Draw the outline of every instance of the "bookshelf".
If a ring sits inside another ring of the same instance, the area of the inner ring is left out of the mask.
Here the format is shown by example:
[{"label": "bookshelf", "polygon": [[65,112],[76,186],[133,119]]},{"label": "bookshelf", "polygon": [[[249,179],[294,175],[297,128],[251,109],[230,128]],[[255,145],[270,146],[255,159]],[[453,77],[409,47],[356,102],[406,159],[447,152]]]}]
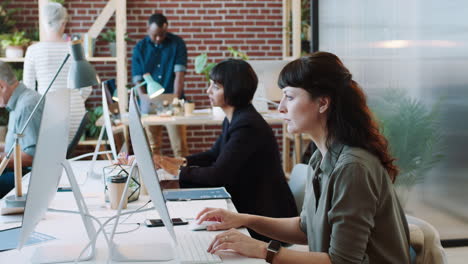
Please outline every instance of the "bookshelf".
[{"label": "bookshelf", "polygon": [[[88,57],[87,60],[93,62],[117,62],[118,58],[116,57]],[[25,58],[24,57],[18,58],[12,58],[0,57],[0,60],[4,62],[24,62]]]}]

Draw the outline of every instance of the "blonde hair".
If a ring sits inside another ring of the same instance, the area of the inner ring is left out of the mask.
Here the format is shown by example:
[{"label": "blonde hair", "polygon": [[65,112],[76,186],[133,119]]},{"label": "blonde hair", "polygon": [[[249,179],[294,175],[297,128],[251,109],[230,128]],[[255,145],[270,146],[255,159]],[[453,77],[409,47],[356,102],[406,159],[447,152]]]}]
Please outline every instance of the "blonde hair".
[{"label": "blonde hair", "polygon": [[44,6],[44,7],[42,11],[42,23],[47,27],[51,29],[56,32],[58,32],[62,26],[62,25],[66,23],[68,19],[68,16],[66,8],[62,6],[62,5],[58,3],[51,2]]}]

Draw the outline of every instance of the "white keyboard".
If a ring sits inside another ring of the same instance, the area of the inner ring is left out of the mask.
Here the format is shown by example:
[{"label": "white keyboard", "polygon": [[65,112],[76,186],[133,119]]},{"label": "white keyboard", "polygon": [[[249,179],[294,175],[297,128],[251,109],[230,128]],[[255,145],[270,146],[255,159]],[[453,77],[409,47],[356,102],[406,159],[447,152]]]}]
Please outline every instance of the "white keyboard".
[{"label": "white keyboard", "polygon": [[191,232],[183,232],[177,233],[177,239],[178,243],[177,252],[180,262],[181,263],[188,263],[192,264],[197,263],[223,263],[219,256],[208,253],[207,250],[210,244],[215,237],[216,233],[208,232]]}]

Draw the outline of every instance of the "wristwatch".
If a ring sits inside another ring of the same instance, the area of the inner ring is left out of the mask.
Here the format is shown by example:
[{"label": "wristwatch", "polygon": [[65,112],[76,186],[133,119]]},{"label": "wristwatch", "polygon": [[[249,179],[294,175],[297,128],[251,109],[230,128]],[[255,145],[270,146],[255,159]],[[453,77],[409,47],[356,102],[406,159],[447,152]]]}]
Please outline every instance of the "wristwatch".
[{"label": "wristwatch", "polygon": [[275,240],[271,240],[268,245],[267,250],[267,254],[265,259],[267,263],[272,263],[274,258],[281,248],[281,244],[280,242]]}]

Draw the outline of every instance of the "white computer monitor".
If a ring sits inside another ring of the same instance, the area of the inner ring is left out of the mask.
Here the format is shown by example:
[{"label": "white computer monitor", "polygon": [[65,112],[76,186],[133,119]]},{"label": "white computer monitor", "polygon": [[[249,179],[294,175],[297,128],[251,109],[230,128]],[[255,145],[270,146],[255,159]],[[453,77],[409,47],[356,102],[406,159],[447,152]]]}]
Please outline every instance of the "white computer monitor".
[{"label": "white computer monitor", "polygon": [[[146,186],[152,201],[173,241],[173,243],[159,243],[140,245],[113,245],[112,260],[132,262],[145,261],[155,261],[170,260],[175,258],[174,247],[177,243],[176,235],[174,229],[159,182],[155,167],[153,162],[152,155],[147,139],[145,131],[141,122],[141,115],[136,100],[134,92],[132,92],[130,97],[129,108],[129,125],[130,135],[135,156],[142,179]],[[139,251],[139,255],[134,253]]]},{"label": "white computer monitor", "polygon": [[112,126],[110,118],[110,114],[108,102],[112,100],[111,98],[108,98],[108,93],[106,92],[106,88],[104,83],[102,83],[102,103],[103,111],[104,125],[106,132],[109,144],[110,145],[114,161],[115,160],[117,160],[117,154],[115,142],[113,135]]},{"label": "white computer monitor", "polygon": [[[65,165],[68,141],[69,121],[69,89],[63,89],[48,93],[45,101],[37,143],[35,155],[33,161],[23,219],[21,232],[18,245],[18,250],[23,247],[47,210],[49,205],[55,196],[60,178]],[[74,249],[63,247],[50,247],[46,246],[39,248],[33,256],[34,261],[40,261],[46,263],[52,263],[55,261],[70,261],[74,259],[82,249],[82,247],[75,247]],[[95,234],[94,227],[88,218],[82,217],[90,238]],[[82,198],[75,180],[70,179],[75,187],[73,190],[76,198],[78,196]],[[86,258],[86,260],[94,256],[94,251]],[[71,249],[75,253],[69,254]]]},{"label": "white computer monitor", "polygon": [[278,78],[281,71],[286,64],[290,62],[289,60],[250,60],[246,62],[248,62],[252,67],[256,73],[258,78],[258,83],[257,90],[254,96],[253,104],[258,112],[264,112],[268,111],[267,100],[272,101],[280,101],[283,95],[281,90],[277,84]]}]

